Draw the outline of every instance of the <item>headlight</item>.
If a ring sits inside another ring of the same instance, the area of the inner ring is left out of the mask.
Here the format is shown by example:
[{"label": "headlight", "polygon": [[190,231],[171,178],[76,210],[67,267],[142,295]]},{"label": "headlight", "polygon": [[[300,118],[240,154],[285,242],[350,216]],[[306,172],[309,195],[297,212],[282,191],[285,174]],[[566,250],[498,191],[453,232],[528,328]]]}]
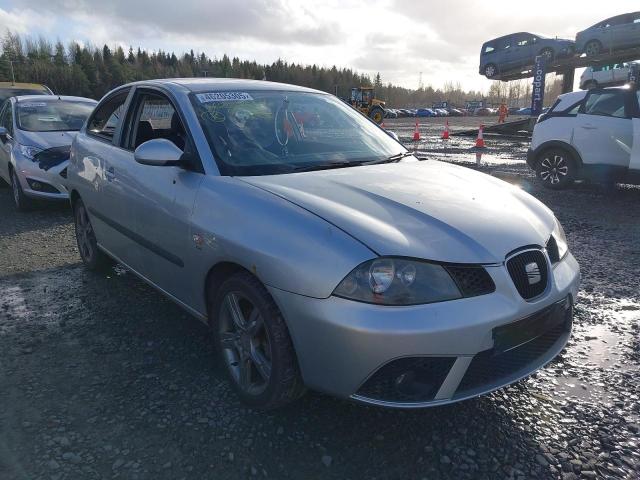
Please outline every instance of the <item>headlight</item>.
[{"label": "headlight", "polygon": [[357,301],[386,305],[409,305],[422,304],[462,298],[462,294],[449,274],[442,266],[426,262],[399,258],[384,257],[365,262],[357,267],[345,277],[335,290],[333,294],[337,296]]},{"label": "headlight", "polygon": [[559,260],[561,260],[566,254],[568,250],[568,246],[565,233],[563,228],[557,218],[555,220],[555,226],[552,234],[556,242],[558,250]]},{"label": "headlight", "polygon": [[38,153],[42,151],[42,149],[37,147],[30,146],[20,145],[20,153],[25,157],[30,160],[34,160],[34,158]]}]

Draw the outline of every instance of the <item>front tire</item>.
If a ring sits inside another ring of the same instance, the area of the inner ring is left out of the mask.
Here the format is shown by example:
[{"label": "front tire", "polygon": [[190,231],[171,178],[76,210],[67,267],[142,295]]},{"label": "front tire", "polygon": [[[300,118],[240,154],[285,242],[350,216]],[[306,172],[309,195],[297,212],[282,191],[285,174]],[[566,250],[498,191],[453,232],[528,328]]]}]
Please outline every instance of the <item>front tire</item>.
[{"label": "front tire", "polygon": [[112,261],[104,252],[99,249],[93,228],[87,211],[81,199],[77,199],[73,205],[75,229],[76,239],[81,258],[86,268],[92,271],[101,271],[112,265]]},{"label": "front tire", "polygon": [[549,48],[544,48],[540,53],[540,54],[543,58],[544,56],[545,62],[549,63],[553,61],[555,57],[555,53],[553,49]]},{"label": "front tire", "polygon": [[281,313],[270,295],[256,277],[247,272],[242,271],[233,275],[221,284],[216,292],[209,292],[210,304],[209,311],[214,343],[233,387],[242,401],[247,405],[258,410],[271,410],[287,404],[299,398],[305,391],[292,342],[285,322]]},{"label": "front tire", "polygon": [[33,206],[33,201],[25,195],[23,190],[21,186],[15,170],[11,169],[10,174],[11,185],[14,203],[16,210],[23,212],[30,210]]},{"label": "front tire", "polygon": [[384,118],[385,114],[384,110],[380,107],[375,107],[371,109],[370,113],[370,117],[375,123],[379,125],[383,123]]},{"label": "front tire", "polygon": [[574,158],[565,150],[555,148],[544,151],[540,156],[537,163],[536,174],[545,187],[557,190],[565,188],[571,185],[574,181],[577,175],[577,166]]}]

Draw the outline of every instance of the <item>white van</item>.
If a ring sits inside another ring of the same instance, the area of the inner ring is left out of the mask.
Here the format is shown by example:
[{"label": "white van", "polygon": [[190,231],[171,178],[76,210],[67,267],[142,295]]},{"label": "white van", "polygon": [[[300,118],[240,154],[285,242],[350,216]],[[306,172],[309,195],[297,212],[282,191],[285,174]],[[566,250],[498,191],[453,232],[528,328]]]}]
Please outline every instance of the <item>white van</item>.
[{"label": "white van", "polygon": [[608,86],[621,85],[627,82],[630,68],[628,63],[618,63],[618,64],[598,66],[592,66],[585,68],[580,79],[580,88],[584,90]]},{"label": "white van", "polygon": [[590,179],[602,182],[613,182],[640,183],[640,92],[626,87],[615,87],[573,92],[561,95],[549,111],[539,117],[534,129],[530,148],[526,161],[546,187],[558,189],[568,186],[576,179]]}]

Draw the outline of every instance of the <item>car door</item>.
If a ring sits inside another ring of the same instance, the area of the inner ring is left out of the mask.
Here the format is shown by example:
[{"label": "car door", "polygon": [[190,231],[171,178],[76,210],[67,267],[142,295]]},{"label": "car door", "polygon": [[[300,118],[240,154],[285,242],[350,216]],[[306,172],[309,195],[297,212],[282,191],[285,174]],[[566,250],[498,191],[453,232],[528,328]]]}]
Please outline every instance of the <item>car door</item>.
[{"label": "car door", "polygon": [[99,244],[111,254],[131,268],[137,271],[142,267],[140,246],[135,240],[135,218],[133,214],[133,204],[136,187],[135,180],[130,177],[128,167],[130,162],[129,153],[119,146],[122,133],[123,120],[129,100],[131,89],[117,91],[105,99],[98,105],[88,121],[86,134],[78,136],[76,140],[76,150],[81,159],[79,163],[80,169],[79,175],[87,180],[79,185],[85,186],[79,192],[87,208]]},{"label": "car door", "polygon": [[507,71],[513,68],[517,65],[517,61],[514,60],[513,51],[512,49],[513,45],[512,37],[508,37],[501,40],[499,45],[500,51],[499,50],[500,65],[502,65],[498,68],[502,71]]},{"label": "car door", "polygon": [[629,14],[622,17],[618,25],[614,25],[613,34],[615,48],[625,48],[637,45],[640,41],[640,37],[638,36],[640,33],[640,13],[633,14]]},{"label": "car door", "polygon": [[519,35],[514,38],[512,56],[514,62],[514,66],[522,67],[534,64],[534,37],[530,35]]},{"label": "car door", "polygon": [[[175,100],[165,91],[153,88],[137,88],[128,114],[126,127],[127,135],[122,144],[126,152],[127,174],[132,187],[131,206],[136,219],[136,241],[140,244],[143,265],[141,273],[159,287],[184,303],[193,304],[193,298],[201,293],[192,291],[186,278],[189,268],[186,250],[196,248],[190,232],[191,214],[197,190],[203,178],[203,170],[190,135],[185,127],[184,117],[177,108]],[[189,160],[182,166],[151,166],[135,162],[135,149],[146,141],[161,138],[170,140],[186,153],[184,158]]]},{"label": "car door", "polygon": [[8,183],[10,183],[9,170],[9,165],[11,157],[11,153],[13,146],[13,107],[11,101],[6,101],[0,113],[0,126],[6,128],[8,135],[4,140],[0,140],[0,176]]},{"label": "car door", "polygon": [[585,165],[605,165],[615,167],[628,167],[633,140],[633,133],[629,97],[629,92],[622,89],[596,89],[588,93],[577,115],[573,132],[573,144]]}]

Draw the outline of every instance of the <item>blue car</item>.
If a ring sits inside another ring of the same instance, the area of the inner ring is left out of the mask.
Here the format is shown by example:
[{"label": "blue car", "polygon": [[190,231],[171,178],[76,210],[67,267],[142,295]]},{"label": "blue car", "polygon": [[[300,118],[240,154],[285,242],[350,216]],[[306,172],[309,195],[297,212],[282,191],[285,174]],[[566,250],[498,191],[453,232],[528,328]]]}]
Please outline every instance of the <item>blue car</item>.
[{"label": "blue car", "polygon": [[576,49],[580,54],[584,53],[588,56],[594,56],[604,52],[610,52],[623,49],[636,47],[640,46],[640,12],[635,12],[616,16],[600,22],[585,30],[578,33],[576,37]]},{"label": "blue car", "polygon": [[419,108],[421,109],[417,109],[416,114],[417,117],[434,117],[439,116],[432,109],[426,108]]},{"label": "blue car", "polygon": [[541,55],[545,57],[548,62],[558,58],[564,58],[573,56],[575,52],[575,43],[570,40],[547,38],[527,32],[520,32],[494,39],[483,44],[480,56],[480,62],[479,73],[489,78],[493,78],[503,73],[533,66],[536,56]]}]

